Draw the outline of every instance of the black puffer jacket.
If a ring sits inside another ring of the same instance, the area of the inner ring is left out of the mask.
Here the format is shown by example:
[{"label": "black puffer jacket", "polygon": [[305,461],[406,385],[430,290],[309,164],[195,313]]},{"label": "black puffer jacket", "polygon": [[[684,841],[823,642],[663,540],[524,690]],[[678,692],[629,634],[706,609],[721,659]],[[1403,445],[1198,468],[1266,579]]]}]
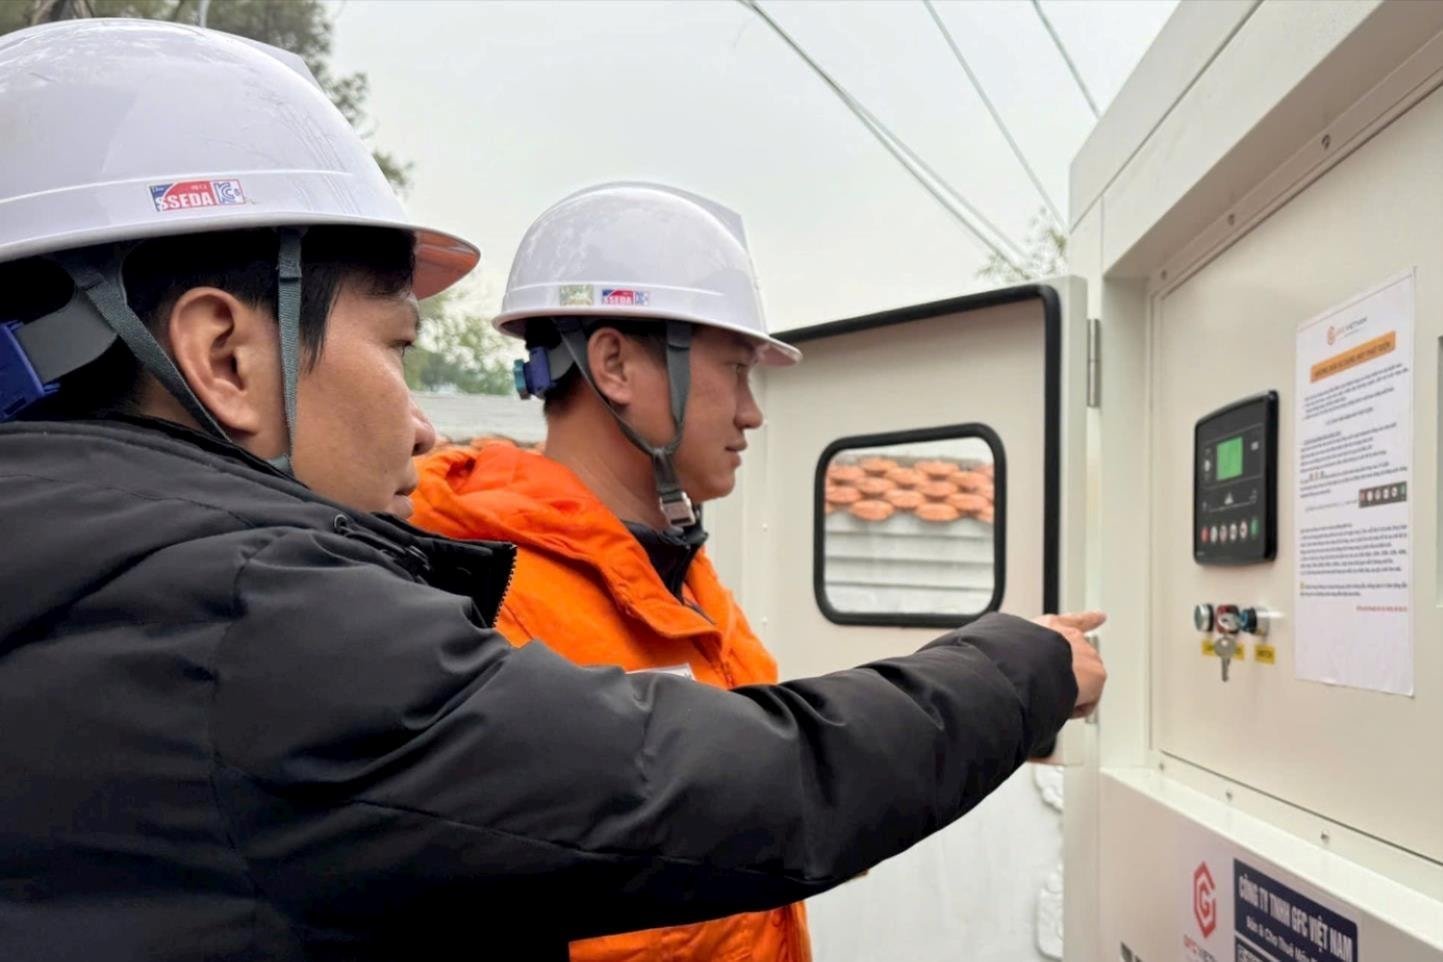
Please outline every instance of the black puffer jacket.
[{"label": "black puffer jacket", "polygon": [[1055,634],[1014,618],[988,617],[912,655],[813,680],[725,692],[666,675],[576,668],[538,644],[516,650],[485,627],[506,587],[513,555],[508,545],[461,545],[331,504],[237,450],[152,421],[0,425],[0,958],[12,962],[60,960],[561,959],[567,939],[764,909],[815,894],[900,851],[959,816],[998,784],[1068,717],[1075,695],[1068,648]]}]

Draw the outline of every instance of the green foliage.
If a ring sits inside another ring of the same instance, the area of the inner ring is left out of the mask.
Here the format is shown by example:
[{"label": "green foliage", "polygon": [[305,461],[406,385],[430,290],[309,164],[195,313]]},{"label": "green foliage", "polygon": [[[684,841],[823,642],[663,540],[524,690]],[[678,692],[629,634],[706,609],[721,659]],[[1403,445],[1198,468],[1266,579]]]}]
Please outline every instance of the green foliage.
[{"label": "green foliage", "polygon": [[30,0],[0,0],[0,34],[8,33],[26,26],[30,23],[31,5]]},{"label": "green foliage", "polygon": [[987,261],[977,274],[980,279],[1006,285],[1024,283],[1041,278],[1058,276],[1067,273],[1066,245],[1067,236],[1051,219],[1046,210],[1042,209],[1032,219],[1027,236],[1022,246],[1026,258],[1020,263],[1009,262],[994,252],[989,252]]},{"label": "green foliage", "polygon": [[[335,75],[328,62],[332,51],[333,19],[322,0],[213,0],[207,12],[207,26],[289,50],[303,59],[337,108],[364,136],[370,134],[365,107],[369,81],[363,72]],[[196,23],[200,0],[0,0],[0,35],[31,24],[76,17],[130,17],[188,23]],[[401,190],[409,186],[411,166],[385,151],[374,151],[374,158],[392,184]]]},{"label": "green foliage", "polygon": [[407,352],[405,363],[407,383],[413,390],[478,394],[507,395],[514,390],[512,362],[522,354],[519,344],[494,330],[487,319],[465,308],[459,299],[465,295],[449,291],[421,302],[423,325],[419,342]]}]

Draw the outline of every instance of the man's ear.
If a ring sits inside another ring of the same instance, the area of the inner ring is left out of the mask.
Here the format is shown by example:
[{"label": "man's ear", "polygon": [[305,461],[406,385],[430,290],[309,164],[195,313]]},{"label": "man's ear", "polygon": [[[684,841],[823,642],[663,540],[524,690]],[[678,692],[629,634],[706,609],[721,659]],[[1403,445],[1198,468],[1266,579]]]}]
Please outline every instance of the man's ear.
[{"label": "man's ear", "polygon": [[635,380],[633,349],[635,345],[613,328],[603,327],[592,334],[588,341],[587,349],[591,375],[598,391],[617,408],[623,409],[634,400]]},{"label": "man's ear", "polygon": [[165,330],[176,365],[198,399],[233,440],[254,451],[284,445],[283,407],[277,326],[268,312],[249,306],[221,289],[197,286],[183,293],[172,307]]}]

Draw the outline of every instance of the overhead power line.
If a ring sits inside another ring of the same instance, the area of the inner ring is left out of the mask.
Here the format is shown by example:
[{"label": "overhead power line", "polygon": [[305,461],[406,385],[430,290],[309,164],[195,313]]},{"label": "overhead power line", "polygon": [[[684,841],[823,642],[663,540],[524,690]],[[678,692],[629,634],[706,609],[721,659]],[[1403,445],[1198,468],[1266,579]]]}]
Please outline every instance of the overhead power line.
[{"label": "overhead power line", "polygon": [[1043,10],[1039,0],[1032,0],[1032,4],[1038,16],[1052,40],[1089,107],[1095,119],[1099,118],[1100,112],[1078,69],[1069,55],[1061,39]]},{"label": "overhead power line", "polygon": [[[912,150],[824,69],[754,0],[737,0],[740,4],[750,9],[821,79],[885,149],[894,157],[913,178],[979,242],[1009,266],[1020,271],[1019,260],[1026,260],[1022,250],[1004,233]],[[979,227],[978,222],[995,235],[995,240]],[[1002,250],[998,242],[1013,251],[1013,257]]]},{"label": "overhead power line", "polygon": [[930,0],[922,1],[965,74],[1036,190],[1051,214],[1056,225],[1060,226],[1064,223],[1061,214],[989,97],[979,79],[972,70],[965,57]]},{"label": "overhead power line", "polygon": [[[1019,259],[1025,260],[1027,255],[1005,232],[988,218],[929,164],[896,135],[861,103],[857,101],[856,105],[860,119],[872,127],[874,134],[880,138],[887,138],[896,149],[894,157],[900,152],[903,156],[898,160],[911,165],[910,171],[915,178],[919,172],[934,181],[936,187],[948,194],[951,199],[985,227]],[[938,199],[935,192],[929,191]],[[980,238],[986,243],[986,238]]]}]

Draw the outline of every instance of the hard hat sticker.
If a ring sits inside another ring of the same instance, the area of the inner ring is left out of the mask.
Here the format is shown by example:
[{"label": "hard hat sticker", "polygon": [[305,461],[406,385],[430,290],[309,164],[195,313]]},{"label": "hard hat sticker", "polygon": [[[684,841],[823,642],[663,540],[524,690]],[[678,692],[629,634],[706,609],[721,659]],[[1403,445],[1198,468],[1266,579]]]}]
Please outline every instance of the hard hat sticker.
[{"label": "hard hat sticker", "polygon": [[593,286],[589,284],[574,284],[572,285],[560,285],[558,292],[559,306],[592,306],[594,302]]},{"label": "hard hat sticker", "polygon": [[609,305],[648,306],[650,297],[647,291],[632,289],[614,289],[604,288],[601,292],[601,303]]},{"label": "hard hat sticker", "polygon": [[149,185],[152,199],[158,212],[171,212],[180,210],[245,204],[246,200],[239,179],[221,180],[199,180]]}]

